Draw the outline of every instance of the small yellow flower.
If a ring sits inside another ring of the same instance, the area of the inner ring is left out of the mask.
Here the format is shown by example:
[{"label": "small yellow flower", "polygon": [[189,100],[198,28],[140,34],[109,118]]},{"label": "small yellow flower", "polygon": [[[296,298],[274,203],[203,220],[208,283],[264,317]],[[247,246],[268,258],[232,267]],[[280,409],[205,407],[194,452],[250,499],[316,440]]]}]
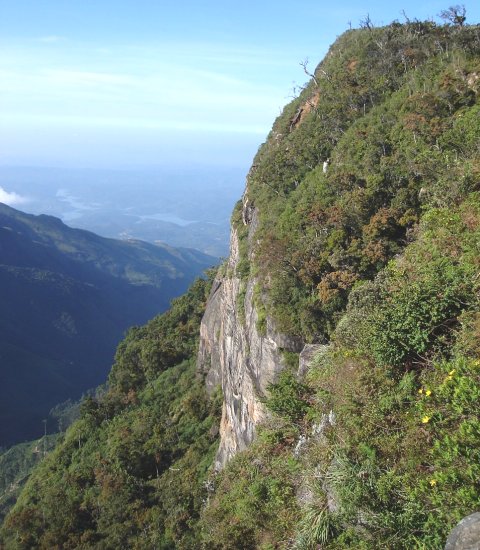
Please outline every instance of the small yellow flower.
[{"label": "small yellow flower", "polygon": [[419,394],[423,394],[423,390],[421,387],[418,391]]},{"label": "small yellow flower", "polygon": [[449,376],[451,377],[456,373],[456,369],[454,369],[449,372]]},{"label": "small yellow flower", "polygon": [[431,417],[427,416],[423,416],[422,419],[422,423],[426,424],[427,423],[429,422]]},{"label": "small yellow flower", "polygon": [[432,392],[430,391],[432,390],[426,390],[425,394],[428,398],[430,396]]},{"label": "small yellow flower", "polygon": [[434,487],[437,483],[438,482],[434,479],[431,479],[429,483],[430,483],[431,487]]}]

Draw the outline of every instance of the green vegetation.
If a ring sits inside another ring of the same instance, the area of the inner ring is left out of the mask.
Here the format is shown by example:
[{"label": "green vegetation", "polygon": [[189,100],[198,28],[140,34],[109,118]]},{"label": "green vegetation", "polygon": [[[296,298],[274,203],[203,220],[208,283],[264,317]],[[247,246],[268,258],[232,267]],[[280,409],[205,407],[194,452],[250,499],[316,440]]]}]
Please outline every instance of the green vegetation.
[{"label": "green vegetation", "polygon": [[294,485],[295,475],[298,471],[298,464],[284,452],[285,441],[293,441],[294,433],[278,432],[269,431],[265,436],[267,443],[261,433],[256,442],[246,451],[237,455],[215,481],[216,490],[203,512],[200,525],[201,531],[202,548],[215,550],[226,549],[248,550],[254,548],[271,549],[277,547],[280,541],[286,541],[285,536],[290,533],[299,516],[298,506],[296,502]]},{"label": "green vegetation", "polygon": [[275,384],[271,384],[269,388],[269,395],[266,401],[266,405],[271,411],[292,421],[298,420],[304,416],[309,409],[307,400],[309,393],[309,388],[305,385],[298,381],[294,373],[288,369],[280,373],[279,378]]},{"label": "green vegetation", "polygon": [[[275,415],[249,450],[234,459],[219,476],[218,488],[206,511],[208,548],[313,548],[352,549],[442,549],[449,532],[459,520],[480,507],[480,422],[477,411],[480,394],[480,277],[480,195],[474,192],[455,208],[429,209],[422,218],[416,240],[374,282],[358,285],[352,293],[348,309],[334,334],[329,353],[322,355],[301,383],[288,369],[282,373],[265,403]],[[264,487],[261,502],[251,487]],[[268,487],[281,487],[281,499]],[[250,541],[244,546],[238,546],[240,540]]]},{"label": "green vegetation", "polygon": [[[480,387],[480,205],[480,50],[479,27],[438,27],[431,23],[414,23],[348,32],[339,39],[316,71],[316,77],[275,123],[268,141],[258,152],[248,183],[248,200],[256,207],[259,226],[251,271],[259,278],[255,299],[283,332],[300,335],[309,342],[330,338],[329,352],[320,356],[302,381],[291,368],[284,371],[270,390],[266,403],[273,414],[252,446],[234,459],[216,479],[217,487],[204,513],[205,548],[364,549],[443,549],[449,531],[461,518],[480,509],[479,461],[480,423],[477,410]],[[242,230],[240,251],[249,236]],[[281,487],[281,499],[270,487]],[[322,161],[331,158],[325,174]]]},{"label": "green vegetation", "polygon": [[[462,12],[444,14],[453,26],[413,21],[377,29],[369,25],[341,36],[299,97],[285,109],[256,158],[248,179],[248,206],[255,209],[255,236],[242,219],[242,205],[238,204],[231,219],[239,239],[241,289],[237,306],[243,306],[248,277],[255,277],[259,332],[263,334],[270,319],[281,332],[312,342],[330,341],[300,380],[297,355],[283,350],[284,370],[269,388],[264,403],[271,413],[248,450],[237,454],[220,473],[211,470],[217,439],[220,397],[208,398],[195,367],[196,335],[210,284],[200,280],[169,311],[146,326],[132,329],[119,347],[106,394],[83,402],[81,419],[69,428],[62,443],[35,471],[3,526],[2,537],[8,548],[115,548],[294,549],[442,550],[449,531],[464,516],[480,509],[480,302],[480,27],[464,25]],[[225,277],[233,276],[229,263],[222,268]],[[322,163],[331,159],[326,173]]]},{"label": "green vegetation", "polygon": [[[442,206],[457,202],[477,186],[480,167],[478,159],[478,136],[480,121],[478,99],[479,50],[478,27],[441,27],[431,23],[412,22],[383,28],[348,32],[338,39],[316,71],[316,76],[276,121],[268,140],[258,152],[248,182],[248,200],[257,209],[259,228],[256,235],[253,270],[259,277],[264,304],[280,331],[301,336],[308,342],[330,336],[346,304],[349,292],[358,281],[371,280],[414,236],[414,229],[425,205]],[[240,251],[244,250],[247,237],[239,222]],[[323,162],[330,159],[327,173],[323,172]],[[239,275],[249,274],[242,265]]]},{"label": "green vegetation", "polygon": [[58,440],[58,435],[51,435],[32,442],[17,445],[0,454],[0,522],[2,521],[10,509],[14,504],[24,485],[35,466],[40,463],[45,456],[54,448]]},{"label": "green vegetation", "polygon": [[184,296],[173,301],[171,310],[139,329],[132,329],[119,347],[110,378],[108,391],[99,398],[87,397],[81,408],[81,418],[70,427],[55,450],[36,469],[4,524],[2,535],[6,546],[13,549],[94,547],[99,548],[198,548],[196,527],[202,502],[207,495],[205,482],[218,445],[217,438],[221,395],[207,397],[202,381],[195,375],[195,357],[199,324],[211,282],[198,279]]}]

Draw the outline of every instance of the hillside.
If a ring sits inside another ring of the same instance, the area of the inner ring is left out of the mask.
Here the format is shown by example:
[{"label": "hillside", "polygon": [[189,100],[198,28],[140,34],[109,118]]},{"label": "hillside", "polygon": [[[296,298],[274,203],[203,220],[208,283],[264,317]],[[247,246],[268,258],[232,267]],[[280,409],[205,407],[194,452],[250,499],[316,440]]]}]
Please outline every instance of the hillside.
[{"label": "hillside", "polygon": [[[167,313],[132,333],[120,344],[106,396],[85,402],[82,418],[67,431],[65,438],[34,472],[4,524],[1,534],[8,548],[103,548],[308,549],[442,549],[452,528],[461,518],[480,509],[480,424],[478,416],[480,345],[480,27],[454,20],[450,26],[414,21],[348,31],[335,42],[298,97],[285,108],[253,161],[244,195],[233,212],[230,256],[214,278],[208,301],[206,283],[198,283]],[[219,387],[224,398],[220,420],[218,406]]]},{"label": "hillside", "polygon": [[120,241],[102,238],[86,231],[70,229],[55,217],[24,214],[5,205],[0,205],[0,345],[2,383],[0,389],[0,447],[44,434],[42,421],[54,405],[70,397],[77,398],[87,389],[103,383],[113,359],[116,344],[130,326],[143,323],[168,307],[171,299],[185,291],[192,279],[213,263],[213,259],[196,251],[152,245],[138,241]]},{"label": "hillside", "polygon": [[33,468],[40,463],[43,458],[54,448],[58,438],[58,433],[33,441],[16,445],[12,447],[0,454],[0,523],[14,504],[25,482],[28,478]]},{"label": "hillside", "polygon": [[[36,493],[46,499],[41,511],[22,512],[19,524],[24,532],[19,539],[6,541],[6,547],[32,548],[39,546],[47,548],[76,548],[80,547],[129,548],[139,544],[146,548],[171,548],[176,543],[191,547],[195,545],[193,533],[206,492],[205,486],[210,466],[218,446],[218,421],[220,413],[220,395],[208,398],[201,379],[195,376],[195,352],[200,321],[212,281],[198,279],[185,295],[173,301],[171,309],[142,327],[130,330],[126,338],[119,346],[109,380],[109,390],[101,401],[90,398],[83,403],[80,419],[67,432],[55,450],[44,460],[29,481],[19,500],[19,506],[24,494],[27,501]],[[45,521],[53,526],[48,535],[44,530]]]}]

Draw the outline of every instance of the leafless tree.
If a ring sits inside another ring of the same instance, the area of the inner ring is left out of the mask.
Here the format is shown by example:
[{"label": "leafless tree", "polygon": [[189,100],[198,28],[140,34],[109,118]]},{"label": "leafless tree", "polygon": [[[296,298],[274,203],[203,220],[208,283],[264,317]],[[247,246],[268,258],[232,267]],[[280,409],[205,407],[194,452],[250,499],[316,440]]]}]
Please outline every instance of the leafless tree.
[{"label": "leafless tree", "polygon": [[439,15],[443,20],[452,24],[456,26],[462,27],[466,20],[466,9],[464,5],[457,5],[453,6],[450,6],[447,10],[443,10]]},{"label": "leafless tree", "polygon": [[316,78],[315,75],[308,70],[308,63],[309,61],[307,57],[305,60],[299,63],[300,65],[303,69],[306,75],[313,79],[313,82],[314,80],[316,86],[318,86],[318,83]]},{"label": "leafless tree", "polygon": [[371,31],[374,27],[374,26],[371,19],[369,14],[368,13],[364,19],[360,21],[360,26],[362,29],[366,29],[365,28]]}]

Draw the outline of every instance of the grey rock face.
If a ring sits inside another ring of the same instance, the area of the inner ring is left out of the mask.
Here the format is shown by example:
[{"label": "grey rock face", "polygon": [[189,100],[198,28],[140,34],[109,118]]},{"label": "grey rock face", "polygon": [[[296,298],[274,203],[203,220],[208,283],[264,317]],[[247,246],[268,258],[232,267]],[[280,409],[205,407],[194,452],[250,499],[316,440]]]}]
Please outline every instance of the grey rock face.
[{"label": "grey rock face", "polygon": [[445,550],[480,550],[480,513],[475,513],[463,518],[453,530],[447,540]]},{"label": "grey rock face", "polygon": [[243,205],[242,218],[243,222],[245,225],[249,225],[252,221],[254,214],[255,211],[253,206],[249,201],[246,193],[243,198]]},{"label": "grey rock face", "polygon": [[[207,389],[211,390],[220,383],[223,392],[224,400],[220,430],[221,441],[215,466],[220,469],[235,453],[246,448],[254,438],[256,424],[264,419],[267,413],[261,400],[265,395],[266,389],[283,367],[281,348],[299,352],[303,348],[303,343],[293,338],[276,333],[273,323],[268,319],[266,334],[262,336],[257,329],[258,316],[253,304],[254,278],[244,282],[235,274],[239,259],[238,238],[234,228],[231,235],[230,254],[225,276],[215,281],[201,325],[198,358],[198,370],[206,376]],[[249,241],[253,238],[256,216],[252,207],[247,205],[250,234]]]}]

